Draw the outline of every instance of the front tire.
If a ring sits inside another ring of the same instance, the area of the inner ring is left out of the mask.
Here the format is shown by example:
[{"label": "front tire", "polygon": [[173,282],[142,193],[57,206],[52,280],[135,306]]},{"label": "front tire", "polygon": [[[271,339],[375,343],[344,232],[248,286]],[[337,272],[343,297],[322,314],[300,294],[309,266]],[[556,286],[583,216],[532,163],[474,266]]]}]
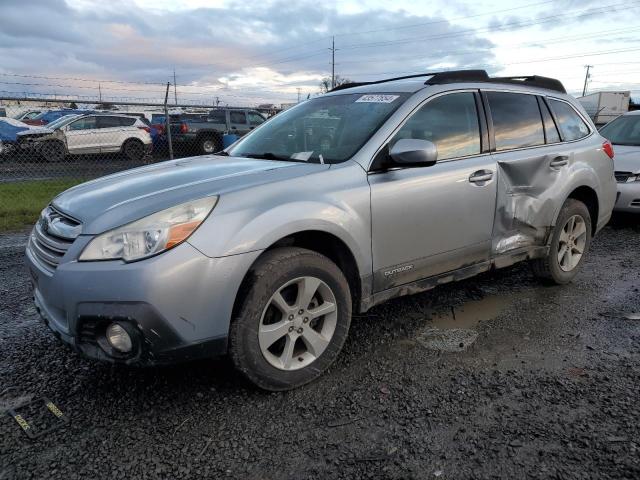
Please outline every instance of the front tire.
[{"label": "front tire", "polygon": [[534,275],[557,284],[567,284],[576,276],[590,247],[592,232],[591,216],[585,204],[575,199],[569,198],[562,207],[553,232],[548,255],[544,258],[533,260],[532,265]]},{"label": "front tire", "polygon": [[279,248],[265,253],[251,269],[239,295],[239,307],[230,327],[229,342],[229,354],[236,368],[258,387],[271,391],[281,391],[295,388],[310,382],[322,374],[333,362],[342,348],[348,334],[351,318],[351,296],[346,277],[333,262],[319,253],[300,248]]},{"label": "front tire", "polygon": [[66,150],[65,146],[61,141],[55,140],[51,140],[45,142],[41,150],[41,154],[44,159],[49,162],[59,162],[64,160],[66,155]]}]

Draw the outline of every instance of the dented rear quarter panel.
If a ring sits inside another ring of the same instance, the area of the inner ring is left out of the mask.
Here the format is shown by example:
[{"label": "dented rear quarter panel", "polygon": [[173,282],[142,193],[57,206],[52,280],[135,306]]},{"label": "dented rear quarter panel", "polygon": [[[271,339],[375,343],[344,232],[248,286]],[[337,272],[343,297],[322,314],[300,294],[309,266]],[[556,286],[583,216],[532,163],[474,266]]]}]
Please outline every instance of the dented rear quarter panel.
[{"label": "dented rear quarter panel", "polygon": [[[599,218],[591,221],[600,227],[608,220],[615,200],[615,184],[613,180],[613,162],[602,150],[603,139],[595,132],[588,137],[574,142],[561,143],[493,154],[497,161],[498,178],[495,222],[493,236],[493,253],[499,254],[512,249],[541,243],[545,241],[551,228],[555,226],[561,207],[574,190],[580,187],[589,187],[597,194],[599,206]],[[569,159],[567,165],[556,168],[551,165],[554,159],[560,156],[565,156]]]}]

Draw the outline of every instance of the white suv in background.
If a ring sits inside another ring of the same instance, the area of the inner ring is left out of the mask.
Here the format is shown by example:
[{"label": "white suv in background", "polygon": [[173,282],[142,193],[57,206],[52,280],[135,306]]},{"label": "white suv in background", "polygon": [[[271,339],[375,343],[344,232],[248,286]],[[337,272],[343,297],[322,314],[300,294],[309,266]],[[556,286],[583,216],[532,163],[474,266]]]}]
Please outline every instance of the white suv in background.
[{"label": "white suv in background", "polygon": [[151,151],[152,143],[149,126],[140,119],[132,116],[113,114],[101,114],[97,113],[71,117],[47,127],[18,133],[18,141],[21,147],[28,149],[32,147],[48,160],[53,161],[62,160],[66,155],[85,154],[121,153],[134,162],[141,160]]}]

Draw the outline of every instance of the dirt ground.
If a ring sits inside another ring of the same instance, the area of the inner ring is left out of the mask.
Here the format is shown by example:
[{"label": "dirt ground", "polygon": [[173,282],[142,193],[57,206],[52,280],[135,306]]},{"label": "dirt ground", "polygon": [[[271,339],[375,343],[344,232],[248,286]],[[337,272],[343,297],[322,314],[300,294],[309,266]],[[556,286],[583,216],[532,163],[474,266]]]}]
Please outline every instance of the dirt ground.
[{"label": "dirt ground", "polygon": [[[385,478],[394,479],[486,479],[500,478],[607,479],[640,479],[640,219],[620,217],[597,237],[581,274],[570,286],[542,286],[524,264],[390,302],[354,319],[349,339],[336,364],[319,380],[294,392],[270,394],[255,390],[235,374],[225,358],[170,367],[143,369],[119,367],[86,361],[58,342],[36,316],[22,258],[25,234],[0,236],[0,412],[28,400],[48,397],[68,418],[70,423],[31,441],[9,414],[0,415],[0,479],[55,478],[179,479],[230,478],[253,479]],[[35,429],[57,424],[40,404],[25,414]]]}]

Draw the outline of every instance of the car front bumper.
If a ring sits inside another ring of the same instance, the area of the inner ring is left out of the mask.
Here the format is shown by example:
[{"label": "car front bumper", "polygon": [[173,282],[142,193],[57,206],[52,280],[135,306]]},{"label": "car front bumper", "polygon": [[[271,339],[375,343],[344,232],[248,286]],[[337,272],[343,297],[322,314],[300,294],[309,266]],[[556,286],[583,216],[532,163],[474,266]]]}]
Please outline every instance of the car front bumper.
[{"label": "car front bumper", "polygon": [[[212,356],[226,353],[228,329],[236,296],[245,274],[261,252],[255,252],[219,258],[209,258],[186,242],[169,251],[148,259],[130,263],[119,261],[79,262],[75,260],[91,237],[79,236],[55,269],[41,262],[28,242],[26,260],[34,287],[34,300],[38,311],[45,322],[59,339],[87,357],[113,362],[144,365],[161,364]],[[107,326],[114,322],[126,327],[133,340],[134,348],[130,354],[120,354],[109,347],[104,335]]]},{"label": "car front bumper", "polygon": [[614,210],[620,212],[625,212],[640,213],[640,181],[625,183],[617,183],[618,190],[618,194]]}]

